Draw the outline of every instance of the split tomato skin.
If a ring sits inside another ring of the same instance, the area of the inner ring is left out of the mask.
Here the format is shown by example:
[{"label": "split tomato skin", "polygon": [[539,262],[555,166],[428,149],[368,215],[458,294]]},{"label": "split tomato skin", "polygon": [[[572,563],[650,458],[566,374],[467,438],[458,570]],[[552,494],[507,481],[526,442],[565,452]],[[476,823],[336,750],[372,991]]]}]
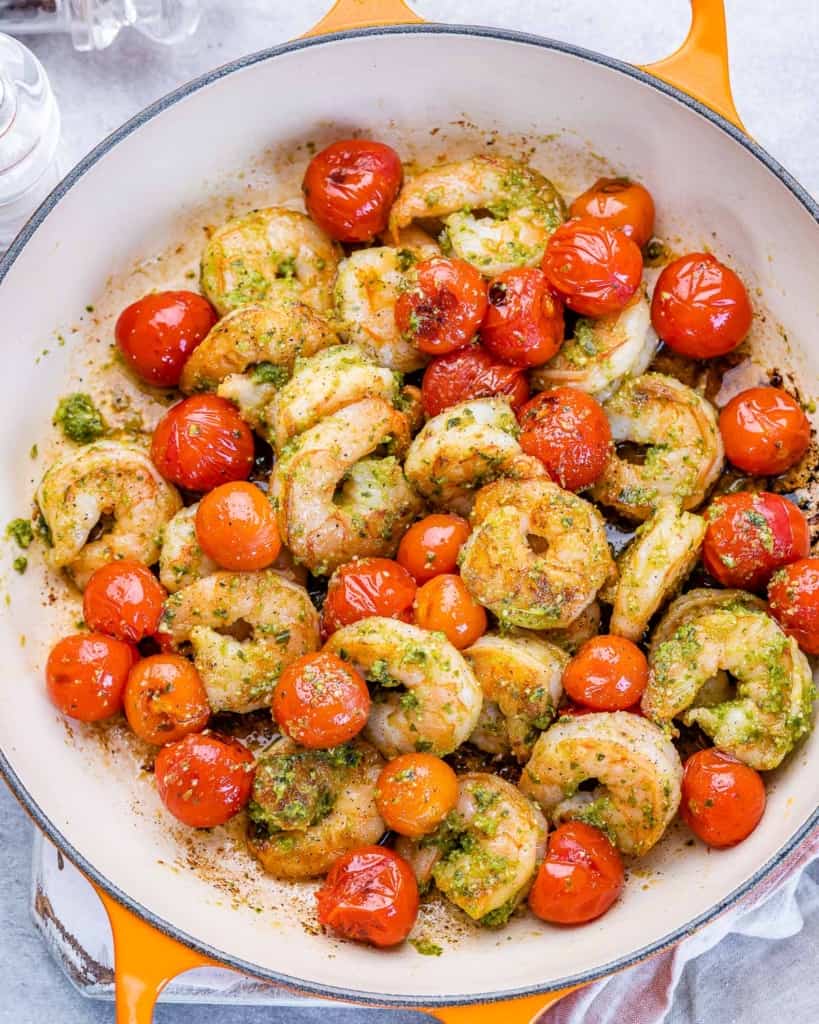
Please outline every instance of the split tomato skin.
[{"label": "split tomato skin", "polygon": [[479,271],[463,260],[437,256],[417,263],[414,273],[414,283],[400,294],[395,305],[395,322],[403,337],[422,352],[432,355],[442,355],[464,347],[472,342],[485,316],[487,305],[487,286]]},{"label": "split tomato skin", "polygon": [[323,636],[327,637],[340,628],[371,616],[398,618],[406,622],[412,622],[412,607],[417,589],[416,582],[407,570],[395,560],[377,557],[354,560],[335,570],[330,580],[321,616]]},{"label": "split tomato skin", "polygon": [[540,366],[554,356],[562,346],[564,338],[563,304],[554,293],[545,274],[537,268],[522,268],[504,272],[490,282],[488,290],[488,306],[480,331],[481,340],[490,353],[505,362],[523,367]]},{"label": "split tomato skin", "polygon": [[124,694],[124,708],[127,720],[134,733],[147,742],[159,746],[174,742],[191,733],[202,732],[207,726],[211,712],[204,685],[194,665],[181,656],[173,653],[162,653],[142,659],[130,672]]},{"label": "split tomato skin", "polygon": [[488,397],[507,397],[513,410],[517,412],[529,398],[529,387],[523,367],[510,365],[499,360],[483,347],[474,344],[432,360],[425,371],[421,387],[423,409],[427,416],[432,417],[452,406],[474,399]]}]

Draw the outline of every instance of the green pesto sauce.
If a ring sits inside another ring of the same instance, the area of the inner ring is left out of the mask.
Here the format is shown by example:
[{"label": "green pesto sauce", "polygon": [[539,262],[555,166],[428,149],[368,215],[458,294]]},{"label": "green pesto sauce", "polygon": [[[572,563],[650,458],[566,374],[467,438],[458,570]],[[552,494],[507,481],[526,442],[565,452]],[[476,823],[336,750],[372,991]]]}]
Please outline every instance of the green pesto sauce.
[{"label": "green pesto sauce", "polygon": [[443,951],[441,947],[427,938],[417,938],[407,940],[414,947],[419,954],[426,956],[441,956]]},{"label": "green pesto sauce", "polygon": [[7,525],[6,532],[7,537],[14,540],[19,547],[23,549],[28,549],[34,538],[34,533],[32,525],[29,520],[21,518],[16,518]]},{"label": "green pesto sauce", "polygon": [[82,393],[74,393],[61,399],[54,414],[53,421],[54,425],[59,426],[65,436],[78,444],[88,444],[100,438],[105,432],[105,423],[100,413],[89,396]]},{"label": "green pesto sauce", "polygon": [[289,374],[286,368],[269,362],[261,362],[255,366],[251,374],[253,382],[259,384],[271,384],[277,388],[281,388],[289,379]]}]

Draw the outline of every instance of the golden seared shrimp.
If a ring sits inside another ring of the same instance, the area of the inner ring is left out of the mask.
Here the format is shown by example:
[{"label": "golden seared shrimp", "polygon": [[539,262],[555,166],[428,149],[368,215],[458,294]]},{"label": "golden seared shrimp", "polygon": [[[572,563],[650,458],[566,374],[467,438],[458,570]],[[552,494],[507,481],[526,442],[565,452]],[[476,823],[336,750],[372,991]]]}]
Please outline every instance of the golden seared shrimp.
[{"label": "golden seared shrimp", "polygon": [[239,307],[279,297],[295,298],[320,311],[328,310],[332,304],[332,287],[342,250],[306,214],[280,207],[271,207],[257,210],[232,219],[213,231],[205,247],[201,262],[201,284],[205,295],[221,315]]},{"label": "golden seared shrimp", "polygon": [[268,706],[280,672],[291,662],[319,647],[319,618],[306,590],[272,569],[241,573],[218,571],[170,595],[166,601],[161,621],[161,631],[168,634],[175,645],[191,644],[195,664],[204,684],[212,710],[245,713]]},{"label": "golden seared shrimp", "polygon": [[358,739],[348,744],[325,750],[300,749],[288,738],[281,738],[264,751],[258,760],[249,812],[248,847],[265,871],[277,878],[299,880],[325,874],[339,857],[355,848],[377,843],[386,828],[376,807],[376,784],[384,762],[373,747]]},{"label": "golden seared shrimp", "polygon": [[[46,557],[52,569],[64,569],[78,587],[82,590],[95,570],[116,559],[128,558],[150,565],[158,559],[164,527],[183,504],[175,488],[164,480],[143,448],[135,444],[116,441],[101,441],[72,451],[58,459],[45,473],[36,494],[36,501],[49,532],[50,542]],[[93,540],[88,539],[98,526],[103,526],[102,535]]]},{"label": "golden seared shrimp", "polygon": [[627,380],[615,395],[603,406],[610,421],[614,443],[627,442],[646,447],[644,460],[639,463],[630,462],[615,452],[603,473],[590,492],[595,499],[633,520],[645,520],[662,500],[676,501],[685,511],[699,506],[723,468],[724,452],[714,407],[697,392],[674,378],[658,373],[649,373]]},{"label": "golden seared shrimp", "polygon": [[376,696],[364,734],[386,758],[420,749],[442,756],[453,751],[470,736],[477,723],[483,699],[480,686],[471,669],[458,650],[440,633],[433,633],[395,619],[371,617],[335,631],[325,647],[351,663],[369,680],[384,687]]},{"label": "golden seared shrimp", "polygon": [[[794,639],[787,636],[767,613],[741,604],[703,612],[690,618],[669,638],[651,651],[649,681],[641,703],[645,715],[664,724],[678,717],[687,725],[698,724],[717,746],[758,770],[775,769],[798,741],[812,729],[812,707],[815,694],[810,666]],[[736,682],[736,695],[716,704],[693,706],[704,685],[721,671],[729,673]]]},{"label": "golden seared shrimp", "polygon": [[358,556],[393,555],[403,534],[422,507],[395,457],[366,458],[387,444],[401,454],[410,438],[407,419],[381,398],[362,399],[336,411],[291,441],[275,465],[271,481],[271,493],[282,538],[295,557],[314,573],[328,574],[339,565]]},{"label": "golden seared shrimp", "polygon": [[535,389],[545,389],[562,386],[571,386],[596,396],[601,402],[610,396],[624,378],[641,374],[647,369],[658,343],[656,334],[651,327],[649,304],[641,288],[624,309],[614,314],[594,320],[583,318],[577,321],[572,338],[566,341],[557,355],[544,365],[533,370],[529,379]]},{"label": "golden seared shrimp", "polygon": [[404,185],[391,211],[390,229],[394,242],[399,236],[399,232],[413,221],[438,218],[443,220],[447,242],[454,255],[472,264],[485,275],[492,276],[516,267],[535,266],[540,263],[549,237],[565,218],[565,206],[554,185],[539,172],[527,165],[505,157],[478,155],[463,161],[432,167],[413,178]]},{"label": "golden seared shrimp", "polygon": [[[660,838],[677,811],[681,795],[682,765],[675,747],[658,726],[631,712],[601,712],[574,718],[564,717],[539,737],[520,781],[520,788],[536,800],[551,821],[555,823],[568,819],[580,820],[604,830],[624,854],[644,855]],[[595,790],[578,792],[579,786],[587,780],[597,780]]]},{"label": "golden seared shrimp", "polygon": [[[497,746],[501,743],[501,750],[509,748],[520,763],[528,760],[537,735],[553,722],[562,696],[562,673],[570,657],[559,647],[533,636],[509,636],[489,633],[483,636],[463,652],[482,688],[485,703],[477,727],[471,738],[474,745],[486,749],[481,741],[483,732],[491,737],[487,753],[499,753]],[[496,720],[495,709],[500,711],[501,721]],[[499,726],[504,729],[506,742],[500,730]]]},{"label": "golden seared shrimp", "polygon": [[602,616],[599,602],[595,600],[582,611],[573,621],[563,628],[543,631],[542,638],[573,655],[586,641],[599,634]]},{"label": "golden seared shrimp", "polygon": [[499,398],[483,398],[462,403],[448,409],[429,420],[413,440],[405,461],[405,475],[419,492],[436,507],[468,515],[472,502],[472,491],[501,476],[524,478],[545,476],[542,464],[536,459],[523,453],[517,439],[519,430],[516,418],[507,401]]},{"label": "golden seared shrimp", "polygon": [[601,515],[590,503],[544,478],[521,481],[500,480],[479,491],[472,514],[473,531],[460,552],[461,575],[472,596],[496,615],[502,624],[532,629],[551,629],[567,627],[594,601],[597,592],[615,570]]}]

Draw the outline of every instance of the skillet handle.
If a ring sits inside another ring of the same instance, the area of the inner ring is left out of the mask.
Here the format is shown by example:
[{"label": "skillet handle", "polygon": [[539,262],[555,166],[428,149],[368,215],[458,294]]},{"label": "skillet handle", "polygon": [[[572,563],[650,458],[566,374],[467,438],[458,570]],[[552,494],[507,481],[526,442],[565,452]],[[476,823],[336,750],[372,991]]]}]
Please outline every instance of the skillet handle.
[{"label": "skillet handle", "polygon": [[724,0],[691,0],[692,18],[688,35],[678,50],[665,59],[642,67],[643,71],[681,90],[712,109],[742,131],[745,129],[734,103],[731,89]]},{"label": "skillet handle", "polygon": [[542,1013],[562,998],[582,986],[574,986],[550,993],[507,1000],[486,1004],[430,1008],[420,1010],[444,1024],[535,1024]]},{"label": "skillet handle", "polygon": [[311,29],[303,35],[307,37],[364,28],[403,24],[418,24],[424,21],[402,0],[336,0],[330,11]]}]

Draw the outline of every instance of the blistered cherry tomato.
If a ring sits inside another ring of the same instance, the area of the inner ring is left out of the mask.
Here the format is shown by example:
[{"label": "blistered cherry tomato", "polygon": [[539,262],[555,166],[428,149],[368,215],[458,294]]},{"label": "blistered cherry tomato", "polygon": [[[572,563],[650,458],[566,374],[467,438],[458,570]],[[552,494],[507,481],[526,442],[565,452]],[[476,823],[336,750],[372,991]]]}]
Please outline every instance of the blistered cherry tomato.
[{"label": "blistered cherry tomato", "polygon": [[528,899],[530,909],[544,921],[561,924],[581,924],[597,918],[606,912],[618,898],[624,886],[624,868],[618,851],[602,831],[578,821],[571,821],[560,826],[549,836],[546,856],[539,869]]},{"label": "blistered cherry tomato", "polygon": [[652,196],[645,187],[626,178],[601,178],[572,202],[569,213],[571,217],[588,219],[604,224],[608,229],[624,231],[641,249],[653,235],[655,212]]},{"label": "blistered cherry tomato", "polygon": [[564,337],[563,304],[553,293],[545,274],[537,268],[522,268],[506,271],[491,281],[488,290],[488,306],[480,332],[482,342],[489,351],[506,362],[525,367],[540,365],[552,358],[561,347]]},{"label": "blistered cherry tomato", "polygon": [[802,649],[808,654],[819,655],[819,558],[805,558],[791,563],[775,572],[770,581],[768,588],[769,609],[785,631],[796,639]]},{"label": "blistered cherry tomato", "polygon": [[391,850],[377,846],[366,846],[344,855],[334,864],[316,895],[319,923],[346,938],[367,942],[379,947],[394,946],[404,941],[411,930],[417,916],[419,899],[415,875],[407,862]]},{"label": "blistered cherry tomato", "polygon": [[83,595],[83,614],[85,621],[91,628],[130,643],[135,643],[156,633],[167,592],[160,582],[144,564],[131,560],[120,560],[103,566],[92,574]]},{"label": "blistered cherry tomato", "polygon": [[459,516],[450,514],[431,514],[411,526],[400,542],[397,555],[398,562],[421,584],[435,576],[456,571],[458,554],[470,533],[469,523]]},{"label": "blistered cherry tomato", "polygon": [[809,550],[810,536],[807,520],[796,505],[778,495],[765,492],[739,492],[734,494],[720,495],[713,500],[706,513],[707,527],[702,550],[702,560],[709,573],[724,586],[755,590],[764,587],[775,570],[806,556]]},{"label": "blistered cherry tomato", "polygon": [[415,621],[423,629],[442,632],[456,648],[463,649],[470,646],[487,630],[487,619],[485,610],[471,595],[459,575],[443,574],[434,577],[419,588],[415,601]]},{"label": "blistered cherry tomato", "polygon": [[523,367],[511,366],[499,361],[479,345],[473,345],[435,359],[426,368],[422,382],[422,399],[424,410],[429,417],[434,416],[452,406],[472,399],[498,396],[507,397],[514,411],[519,410],[529,397],[529,387]]},{"label": "blistered cherry tomato", "polygon": [[423,352],[434,355],[440,355],[462,348],[472,341],[484,317],[487,306],[486,284],[478,271],[464,260],[433,257],[416,264],[414,284],[399,295],[395,308],[395,321],[403,336]]},{"label": "blistered cherry tomato", "polygon": [[207,300],[199,294],[182,290],[149,294],[124,309],[118,318],[115,328],[115,337],[118,347],[135,372],[148,383],[160,387],[174,387],[178,385],[183,366],[193,351],[203,340],[217,321],[217,315]]},{"label": "blistered cherry tomato", "polygon": [[154,429],[151,448],[151,456],[160,473],[171,482],[193,491],[207,491],[227,482],[246,479],[252,467],[254,455],[253,435],[231,402],[214,395],[204,394],[189,397],[171,408]]},{"label": "blistered cherry tomato", "polygon": [[628,639],[615,635],[600,635],[585,642],[567,665],[563,675],[563,687],[567,695],[577,703],[597,711],[609,711],[628,710],[641,698],[648,682],[648,664],[643,651]]},{"label": "blistered cherry tomato", "polygon": [[562,297],[568,307],[583,316],[600,317],[620,311],[628,303],[640,284],[642,272],[642,254],[634,241],[620,231],[613,231],[593,221],[583,219],[569,221],[558,228],[548,240],[542,264],[542,268],[552,287]]},{"label": "blistered cherry tomato", "polygon": [[399,156],[391,147],[379,142],[360,139],[337,141],[316,154],[309,163],[303,182],[306,209],[313,220],[334,239],[348,243],[370,241],[387,227],[391,207],[401,187],[403,172]]},{"label": "blistered cherry tomato", "polygon": [[324,634],[328,636],[341,627],[371,616],[398,618],[408,622],[412,621],[412,606],[417,590],[415,580],[403,566],[390,559],[373,557],[353,561],[342,566],[334,572],[330,580],[322,612],[322,626]]},{"label": "blistered cherry tomato", "polygon": [[753,312],[745,286],[735,272],[707,253],[693,253],[675,260],[664,268],[655,285],[651,308],[652,323],[659,336],[669,348],[682,355],[700,359],[722,355],[734,349],[743,341],[751,327]]},{"label": "blistered cherry tomato", "polygon": [[93,722],[113,716],[122,709],[124,692],[129,673],[138,656],[130,644],[100,633],[69,635],[59,641],[50,652],[46,666],[46,682],[48,695],[53,704],[65,715],[84,722]]},{"label": "blistered cherry tomato", "polygon": [[458,799],[458,784],[456,774],[449,765],[438,757],[427,753],[406,753],[394,758],[382,769],[377,786],[377,808],[387,827],[402,835],[417,838],[435,830],[454,807]]},{"label": "blistered cherry tomato", "polygon": [[211,828],[225,823],[242,809],[250,799],[255,769],[253,753],[238,740],[209,732],[202,734],[192,734],[166,746],[158,753],[155,764],[155,773],[158,792],[167,809],[178,819],[188,826],[196,828]]},{"label": "blistered cherry tomato", "polygon": [[273,716],[284,732],[299,745],[310,748],[327,748],[346,743],[362,730],[368,719],[371,703],[365,680],[357,671],[335,654],[324,651],[304,655],[285,667],[275,688],[272,705]]},{"label": "blistered cherry tomato", "polygon": [[717,748],[709,748],[690,755],[684,766],[680,815],[689,827],[699,838],[710,846],[719,848],[733,846],[745,839],[757,826],[764,812],[766,801],[765,788],[760,773]]},{"label": "blistered cherry tomato", "polygon": [[238,481],[221,485],[203,497],[197,509],[195,523],[197,540],[204,553],[225,569],[237,571],[259,570],[271,565],[277,558],[281,549],[281,541],[274,512],[268,497],[254,484]]},{"label": "blistered cherry tomato", "polygon": [[191,662],[176,654],[164,653],[148,657],[137,663],[129,674],[124,696],[125,714],[134,733],[147,742],[157,745],[173,742],[190,733],[201,732],[207,726],[211,711],[204,686],[198,672]]},{"label": "blistered cherry tomato", "polygon": [[612,449],[612,439],[610,425],[602,406],[591,396],[575,388],[561,387],[539,393],[524,406],[518,417],[521,426],[520,445],[527,454],[534,456],[542,462],[552,480],[567,490],[576,491],[588,486],[601,476],[609,460]]},{"label": "blistered cherry tomato", "polygon": [[719,425],[728,459],[737,467],[750,474],[762,476],[773,476],[783,472],[799,462],[810,444],[810,422],[798,402],[784,390],[774,387],[754,387],[740,393],[730,400],[719,414]]}]

